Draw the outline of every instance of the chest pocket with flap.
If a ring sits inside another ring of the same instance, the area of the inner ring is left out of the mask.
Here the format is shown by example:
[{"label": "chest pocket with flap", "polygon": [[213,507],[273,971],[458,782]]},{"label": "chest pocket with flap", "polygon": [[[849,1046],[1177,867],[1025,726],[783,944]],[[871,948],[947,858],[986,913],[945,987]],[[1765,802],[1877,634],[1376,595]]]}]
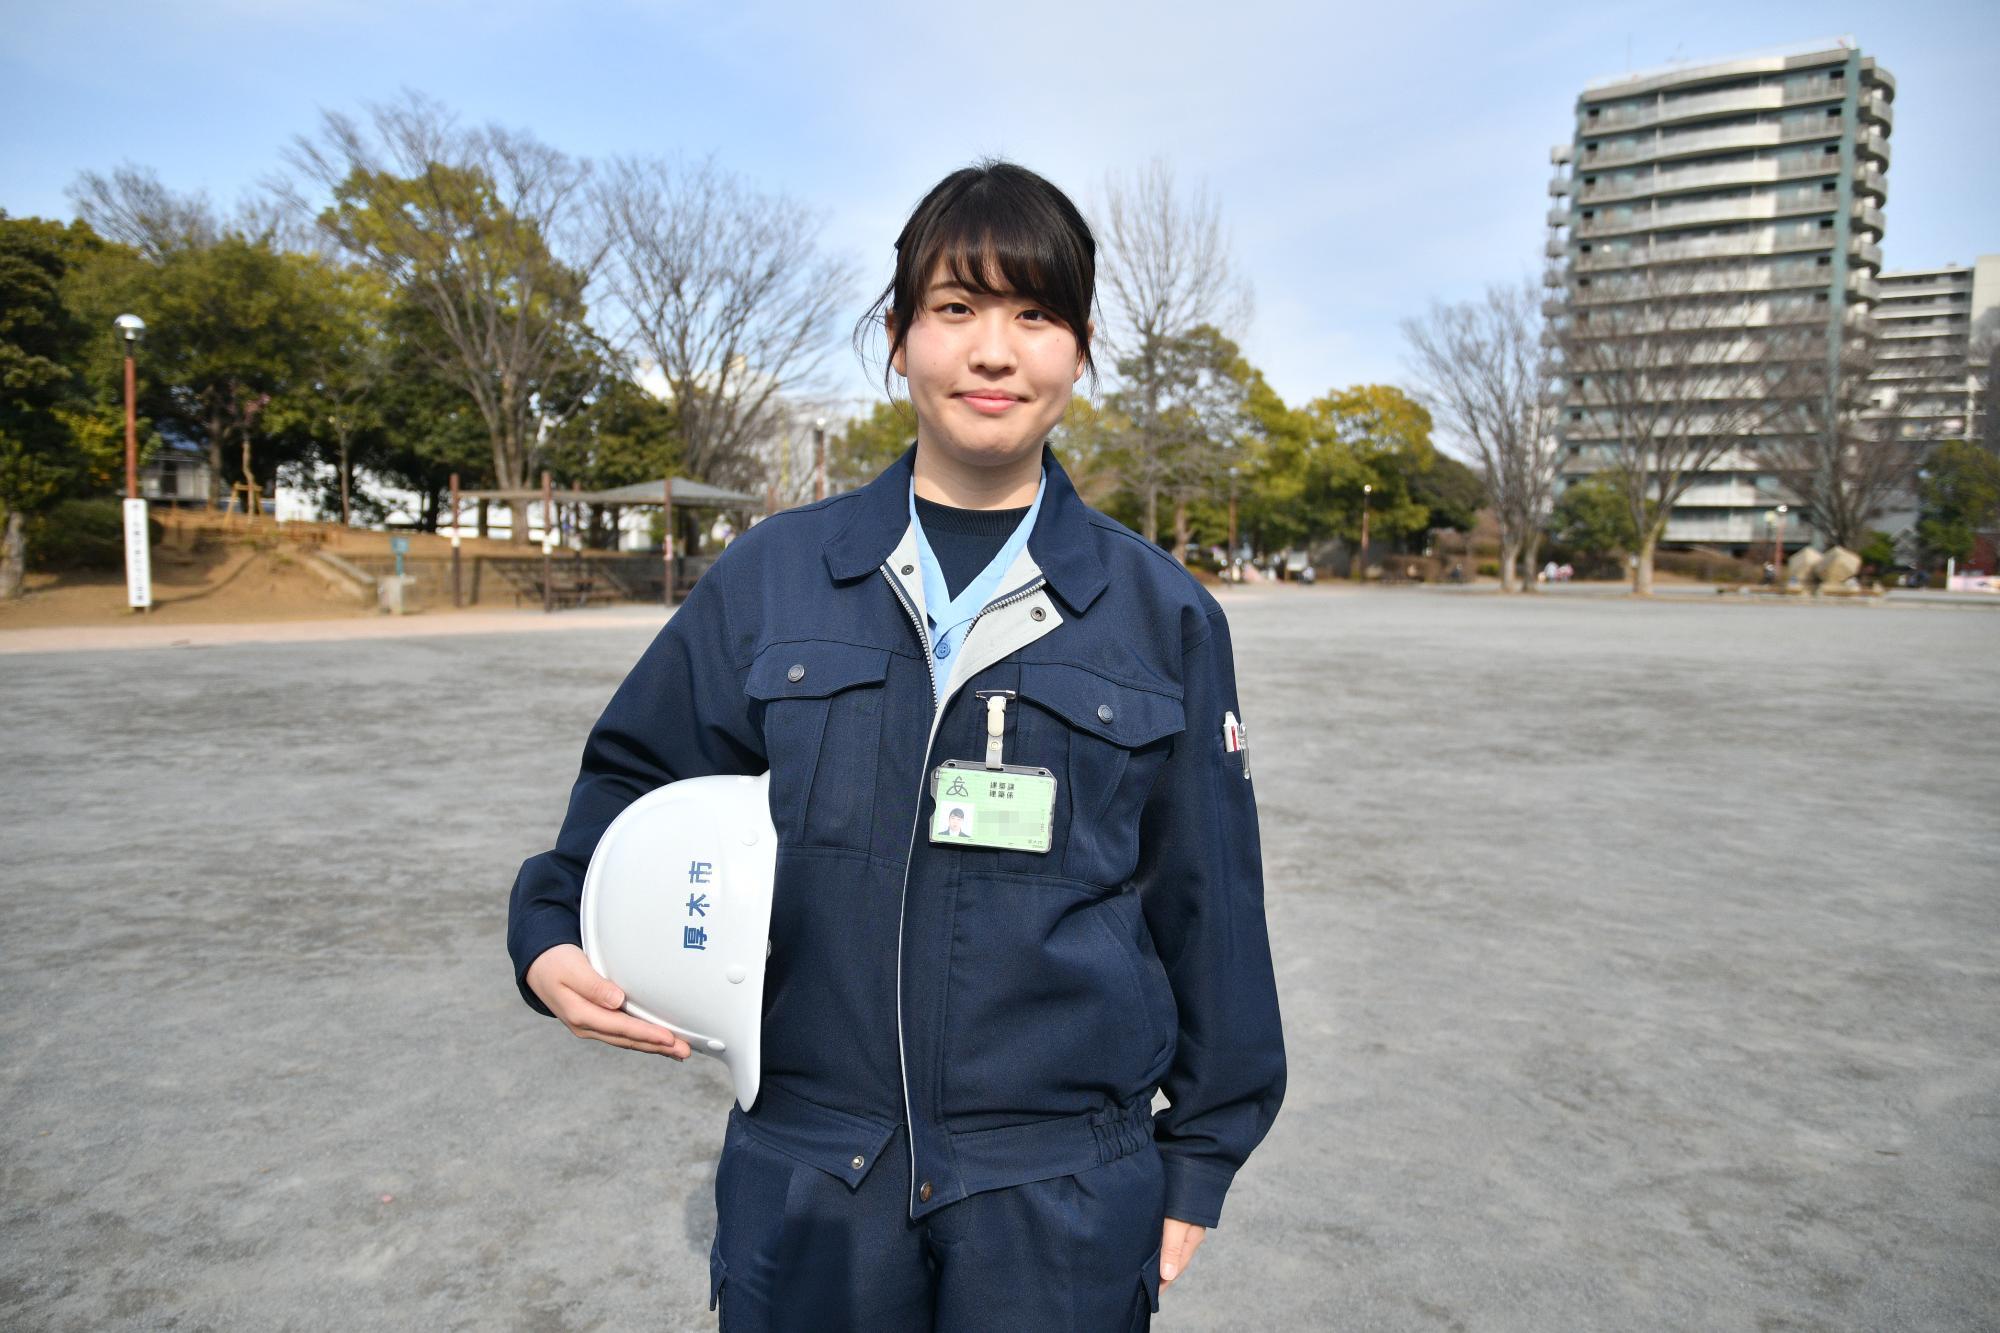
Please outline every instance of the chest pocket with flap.
[{"label": "chest pocket with flap", "polygon": [[1186,722],[1181,699],[1167,692],[1134,687],[1073,664],[1028,662],[1021,665],[1019,695],[1035,711],[1022,713],[1022,762],[1047,765],[1065,780],[1058,796],[1057,823],[1064,846],[1061,874],[1111,888],[1123,883],[1136,867],[1140,816],[1147,796]]},{"label": "chest pocket with flap", "polygon": [[794,640],[768,645],[752,660],[745,691],[759,703],[766,750],[771,765],[771,810],[784,844],[846,847],[868,851],[882,734],[882,718],[889,654],[885,649],[824,640]]}]

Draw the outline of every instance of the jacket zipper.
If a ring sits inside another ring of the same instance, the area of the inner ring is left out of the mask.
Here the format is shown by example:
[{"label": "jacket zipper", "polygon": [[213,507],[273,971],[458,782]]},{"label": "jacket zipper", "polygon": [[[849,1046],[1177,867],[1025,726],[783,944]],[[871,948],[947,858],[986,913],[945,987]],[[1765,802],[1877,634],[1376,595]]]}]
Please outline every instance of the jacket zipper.
[{"label": "jacket zipper", "polygon": [[[910,1162],[910,1210],[914,1209],[918,1184],[901,999],[903,980],[903,930],[906,913],[908,884],[928,774],[928,761],[946,700],[941,698],[931,647],[921,616],[886,562],[879,567],[917,635],[927,669],[933,713],[919,776],[919,789],[906,850],[905,867],[899,898],[897,950],[895,981],[899,1075],[901,1079],[905,1112],[905,1129]],[[1039,576],[1019,590],[984,606],[969,625],[961,644],[968,643],[978,623],[986,614],[1028,597],[1045,585],[1046,580]]]}]

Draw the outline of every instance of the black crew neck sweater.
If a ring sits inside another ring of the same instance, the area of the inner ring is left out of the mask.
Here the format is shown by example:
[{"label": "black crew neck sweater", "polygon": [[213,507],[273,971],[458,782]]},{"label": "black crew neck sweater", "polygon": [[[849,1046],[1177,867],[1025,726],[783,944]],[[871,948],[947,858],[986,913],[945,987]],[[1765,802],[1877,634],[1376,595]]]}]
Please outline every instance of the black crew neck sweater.
[{"label": "black crew neck sweater", "polygon": [[1000,510],[981,510],[957,508],[915,496],[915,509],[925,537],[941,568],[950,595],[956,598],[1000,550],[1032,506]]}]

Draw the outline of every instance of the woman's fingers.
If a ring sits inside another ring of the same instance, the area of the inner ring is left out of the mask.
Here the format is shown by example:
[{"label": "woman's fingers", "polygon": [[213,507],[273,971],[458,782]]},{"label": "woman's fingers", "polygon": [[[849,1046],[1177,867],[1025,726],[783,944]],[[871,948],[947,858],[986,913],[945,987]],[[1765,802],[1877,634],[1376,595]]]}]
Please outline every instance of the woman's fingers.
[{"label": "woman's fingers", "polygon": [[1187,1267],[1205,1236],[1206,1228],[1169,1218],[1164,1221],[1161,1250],[1160,1273],[1162,1291],[1166,1290]]},{"label": "woman's fingers", "polygon": [[667,1029],[621,1013],[626,997],[617,985],[594,970],[581,948],[566,944],[547,949],[531,966],[525,978],[530,987],[575,1036],[604,1042],[611,1045],[686,1059],[692,1051],[684,1040]]},{"label": "woman's fingers", "polygon": [[596,1003],[585,994],[573,992],[573,997],[559,1015],[576,1035],[632,1049],[646,1050],[681,1059],[692,1053],[686,1042],[671,1031]]}]

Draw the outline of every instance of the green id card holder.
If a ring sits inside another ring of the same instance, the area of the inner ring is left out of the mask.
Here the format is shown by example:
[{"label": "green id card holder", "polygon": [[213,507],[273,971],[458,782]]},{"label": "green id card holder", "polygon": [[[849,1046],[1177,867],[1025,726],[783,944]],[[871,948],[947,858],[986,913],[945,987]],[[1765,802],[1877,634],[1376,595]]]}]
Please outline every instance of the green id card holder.
[{"label": "green id card holder", "polygon": [[986,762],[945,760],[931,773],[931,791],[934,801],[929,840],[936,844],[1047,853],[1051,847],[1057,780],[1049,769],[1001,763],[1005,703],[1014,697],[1012,691],[980,691],[988,706]]},{"label": "green id card holder", "polygon": [[930,837],[931,843],[1045,853],[1050,851],[1057,780],[1048,769],[1005,764],[996,770],[975,762],[945,760],[932,772],[932,790],[935,801]]}]

